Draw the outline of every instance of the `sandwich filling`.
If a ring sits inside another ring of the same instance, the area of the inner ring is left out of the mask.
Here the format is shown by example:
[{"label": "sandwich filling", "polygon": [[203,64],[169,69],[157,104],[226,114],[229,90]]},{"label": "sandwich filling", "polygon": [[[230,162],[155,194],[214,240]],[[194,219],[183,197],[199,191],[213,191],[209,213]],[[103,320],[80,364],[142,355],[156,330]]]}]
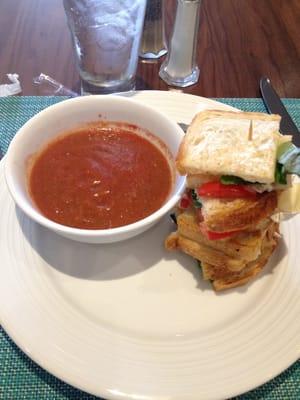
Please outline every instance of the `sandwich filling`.
[{"label": "sandwich filling", "polygon": [[201,266],[204,279],[211,281],[215,291],[242,285],[258,274],[267,262],[279,240],[279,226],[273,217],[278,211],[278,194],[291,185],[287,174],[298,172],[299,150],[292,145],[290,136],[282,136],[279,132],[280,117],[276,115],[268,115],[257,113],[241,113],[218,111],[204,111],[195,116],[180,147],[176,162],[179,173],[187,176],[187,188],[178,205],[176,213],[177,231],[169,235],[165,243],[167,250],[179,249],[197,259]]}]

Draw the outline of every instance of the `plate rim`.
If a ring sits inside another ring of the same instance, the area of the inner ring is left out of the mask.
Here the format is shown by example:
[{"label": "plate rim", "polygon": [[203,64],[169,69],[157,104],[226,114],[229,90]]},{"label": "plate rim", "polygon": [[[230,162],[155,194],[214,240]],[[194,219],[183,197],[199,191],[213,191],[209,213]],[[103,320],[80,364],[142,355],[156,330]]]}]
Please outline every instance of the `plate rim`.
[{"label": "plate rim", "polygon": [[[95,394],[93,395],[98,396],[105,396],[105,398],[116,399],[120,400],[120,395],[109,392],[105,389],[96,393],[88,390],[78,382],[73,380],[68,377],[58,374],[51,368],[44,363],[44,362],[34,355],[27,351],[26,347],[21,343],[18,337],[12,332],[10,330],[5,321],[3,321],[1,315],[0,318],[1,324],[4,330],[7,334],[13,341],[29,358],[35,362],[45,370],[57,378],[74,387],[87,393]],[[255,385],[249,383],[248,387],[243,390],[238,390],[231,393],[226,394],[226,396],[235,396],[246,392],[252,389],[257,388],[267,382],[274,378],[284,371],[293,364],[300,357],[296,354],[294,359],[290,361],[287,361],[285,366],[281,367],[278,371],[271,376],[270,375],[264,379],[262,378],[260,383],[255,383]],[[227,107],[233,109],[233,107],[217,102],[217,101],[198,96],[182,93],[178,93],[182,96],[191,96],[196,99],[201,103],[202,100],[206,102],[209,100],[210,104],[217,106],[221,104],[223,109]],[[178,92],[148,91],[137,91],[136,94],[144,92],[155,92],[152,94],[172,93],[172,96]],[[133,400],[133,396],[122,396],[123,399]],[[5,155],[0,163],[1,167],[0,168],[3,168],[5,157]],[[157,399],[154,396],[153,399]]]}]

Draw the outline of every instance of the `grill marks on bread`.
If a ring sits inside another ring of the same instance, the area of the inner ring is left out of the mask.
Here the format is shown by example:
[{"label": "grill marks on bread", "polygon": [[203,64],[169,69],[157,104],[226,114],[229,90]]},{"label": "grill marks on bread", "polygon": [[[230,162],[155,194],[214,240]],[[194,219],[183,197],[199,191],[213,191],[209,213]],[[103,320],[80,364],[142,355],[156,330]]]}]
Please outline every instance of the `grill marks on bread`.
[{"label": "grill marks on bread", "polygon": [[240,198],[231,200],[223,199],[201,199],[203,203],[202,212],[206,226],[210,230],[220,232],[243,230],[257,224],[262,220],[274,213],[277,207],[277,193],[274,191],[260,194],[257,199],[240,199]]}]

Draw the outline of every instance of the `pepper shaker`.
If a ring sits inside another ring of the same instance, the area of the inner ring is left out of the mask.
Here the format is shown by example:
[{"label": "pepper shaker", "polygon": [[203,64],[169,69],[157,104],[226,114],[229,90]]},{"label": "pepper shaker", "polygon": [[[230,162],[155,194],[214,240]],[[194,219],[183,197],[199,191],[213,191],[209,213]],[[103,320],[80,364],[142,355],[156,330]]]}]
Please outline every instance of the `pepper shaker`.
[{"label": "pepper shaker", "polygon": [[140,48],[140,57],[147,59],[156,59],[162,56],[167,53],[167,48],[165,36],[164,17],[164,0],[148,0],[147,3],[145,16],[143,33]]},{"label": "pepper shaker", "polygon": [[199,17],[201,0],[177,0],[177,7],[174,27],[170,42],[169,54],[167,58],[162,64],[158,75],[168,84],[173,86],[186,87],[195,84],[199,78],[199,68],[197,64],[197,40],[199,24]]}]

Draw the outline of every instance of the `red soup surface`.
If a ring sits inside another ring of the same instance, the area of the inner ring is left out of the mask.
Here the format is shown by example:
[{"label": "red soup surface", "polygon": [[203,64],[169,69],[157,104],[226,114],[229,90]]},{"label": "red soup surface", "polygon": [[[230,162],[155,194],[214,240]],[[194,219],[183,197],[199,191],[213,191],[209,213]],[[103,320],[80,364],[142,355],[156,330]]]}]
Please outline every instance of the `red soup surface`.
[{"label": "red soup surface", "polygon": [[125,124],[112,124],[92,124],[61,136],[52,141],[33,159],[29,174],[29,189],[32,199],[43,214],[50,219],[64,225],[87,229],[104,229],[122,226],[135,222],[148,216],[161,207],[169,195],[172,187],[172,173],[169,161],[160,149],[146,138],[152,136],[147,132],[142,136],[137,133],[139,129],[133,125]]}]

